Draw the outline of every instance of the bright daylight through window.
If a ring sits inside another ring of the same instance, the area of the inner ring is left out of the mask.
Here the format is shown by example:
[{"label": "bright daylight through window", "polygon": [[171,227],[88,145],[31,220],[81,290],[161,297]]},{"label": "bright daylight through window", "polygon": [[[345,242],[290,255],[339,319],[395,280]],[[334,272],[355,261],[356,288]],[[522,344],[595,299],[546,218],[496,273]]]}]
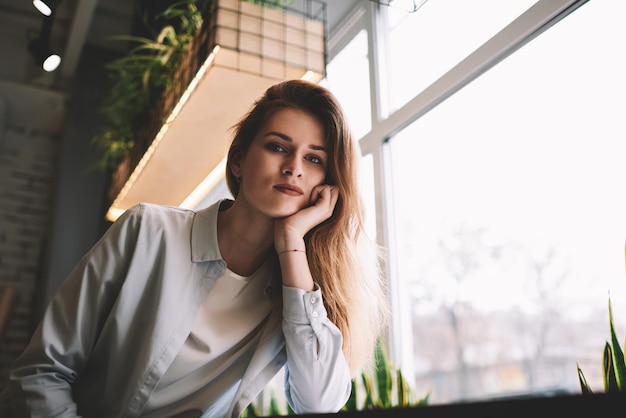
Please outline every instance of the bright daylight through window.
[{"label": "bright daylight through window", "polygon": [[[601,391],[602,351],[609,335],[608,302],[610,296],[619,339],[626,335],[626,289],[625,274],[626,206],[625,182],[626,130],[623,117],[626,110],[626,64],[622,53],[626,40],[626,4],[620,0],[589,1],[430,110],[419,109],[412,99],[524,12],[546,1],[427,1],[413,14],[386,8],[388,30],[386,58],[388,79],[377,81],[388,93],[391,103],[371,105],[392,110],[387,120],[371,121],[369,109],[362,110],[363,100],[354,96],[367,86],[345,92],[333,83],[333,74],[341,70],[329,64],[328,85],[338,93],[365,145],[377,140],[388,159],[368,156],[366,180],[384,173],[391,178],[375,196],[383,200],[389,216],[383,222],[389,251],[392,286],[402,308],[394,315],[407,314],[405,323],[395,318],[392,334],[404,337],[395,358],[420,395],[431,391],[430,404],[537,394],[580,393],[577,363],[593,386]],[[341,65],[361,75],[368,64],[358,59]],[[415,105],[414,120],[394,118],[393,109],[409,115]],[[384,161],[382,171],[372,170],[375,161]],[[388,137],[372,138],[372,133],[389,132]]]}]

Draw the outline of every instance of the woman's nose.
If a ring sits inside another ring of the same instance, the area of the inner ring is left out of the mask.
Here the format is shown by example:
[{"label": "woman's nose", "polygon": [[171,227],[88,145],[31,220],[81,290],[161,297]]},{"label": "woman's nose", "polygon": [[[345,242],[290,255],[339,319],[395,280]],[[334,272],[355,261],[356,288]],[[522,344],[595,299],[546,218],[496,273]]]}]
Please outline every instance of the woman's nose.
[{"label": "woman's nose", "polygon": [[286,161],[282,169],[282,172],[284,175],[300,177],[302,176],[302,165],[298,157],[292,157]]}]

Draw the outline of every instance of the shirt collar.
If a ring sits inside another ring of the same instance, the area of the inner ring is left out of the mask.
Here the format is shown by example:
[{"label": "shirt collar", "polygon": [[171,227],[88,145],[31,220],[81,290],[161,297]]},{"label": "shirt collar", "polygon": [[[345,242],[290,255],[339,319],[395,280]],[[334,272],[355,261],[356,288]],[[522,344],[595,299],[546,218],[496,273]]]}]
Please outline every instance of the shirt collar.
[{"label": "shirt collar", "polygon": [[[231,205],[233,200],[227,199],[221,199],[206,208],[196,211],[193,221],[191,233],[191,252],[192,262],[216,261],[220,261],[225,268],[226,264],[221,255],[219,248],[217,237],[217,219],[221,204]],[[268,281],[265,292],[270,299],[281,301],[282,286],[281,285],[280,274],[277,259],[270,260],[270,272]]]},{"label": "shirt collar", "polygon": [[219,210],[221,203],[229,199],[221,199],[211,205],[196,212],[193,221],[191,233],[191,254],[192,262],[198,262],[219,260],[223,260],[219,248],[217,237],[217,219]]}]

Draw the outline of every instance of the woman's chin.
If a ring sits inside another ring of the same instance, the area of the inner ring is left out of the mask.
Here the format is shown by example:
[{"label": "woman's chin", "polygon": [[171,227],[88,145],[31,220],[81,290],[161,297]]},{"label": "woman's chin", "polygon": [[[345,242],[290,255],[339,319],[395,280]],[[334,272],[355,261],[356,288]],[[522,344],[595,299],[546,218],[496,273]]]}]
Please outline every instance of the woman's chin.
[{"label": "woman's chin", "polygon": [[276,207],[272,212],[272,217],[279,219],[286,218],[295,214],[306,207],[305,205],[281,205],[280,207]]}]

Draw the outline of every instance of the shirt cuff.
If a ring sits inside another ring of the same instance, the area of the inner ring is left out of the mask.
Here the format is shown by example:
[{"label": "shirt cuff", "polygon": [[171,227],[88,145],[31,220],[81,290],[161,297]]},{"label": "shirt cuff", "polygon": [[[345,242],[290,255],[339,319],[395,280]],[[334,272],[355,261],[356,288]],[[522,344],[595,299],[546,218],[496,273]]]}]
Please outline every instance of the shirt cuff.
[{"label": "shirt cuff", "polygon": [[319,286],[315,283],[315,289],[312,291],[287,286],[283,286],[283,319],[298,323],[312,323],[322,321],[327,315],[325,307],[323,303],[321,290]]}]

